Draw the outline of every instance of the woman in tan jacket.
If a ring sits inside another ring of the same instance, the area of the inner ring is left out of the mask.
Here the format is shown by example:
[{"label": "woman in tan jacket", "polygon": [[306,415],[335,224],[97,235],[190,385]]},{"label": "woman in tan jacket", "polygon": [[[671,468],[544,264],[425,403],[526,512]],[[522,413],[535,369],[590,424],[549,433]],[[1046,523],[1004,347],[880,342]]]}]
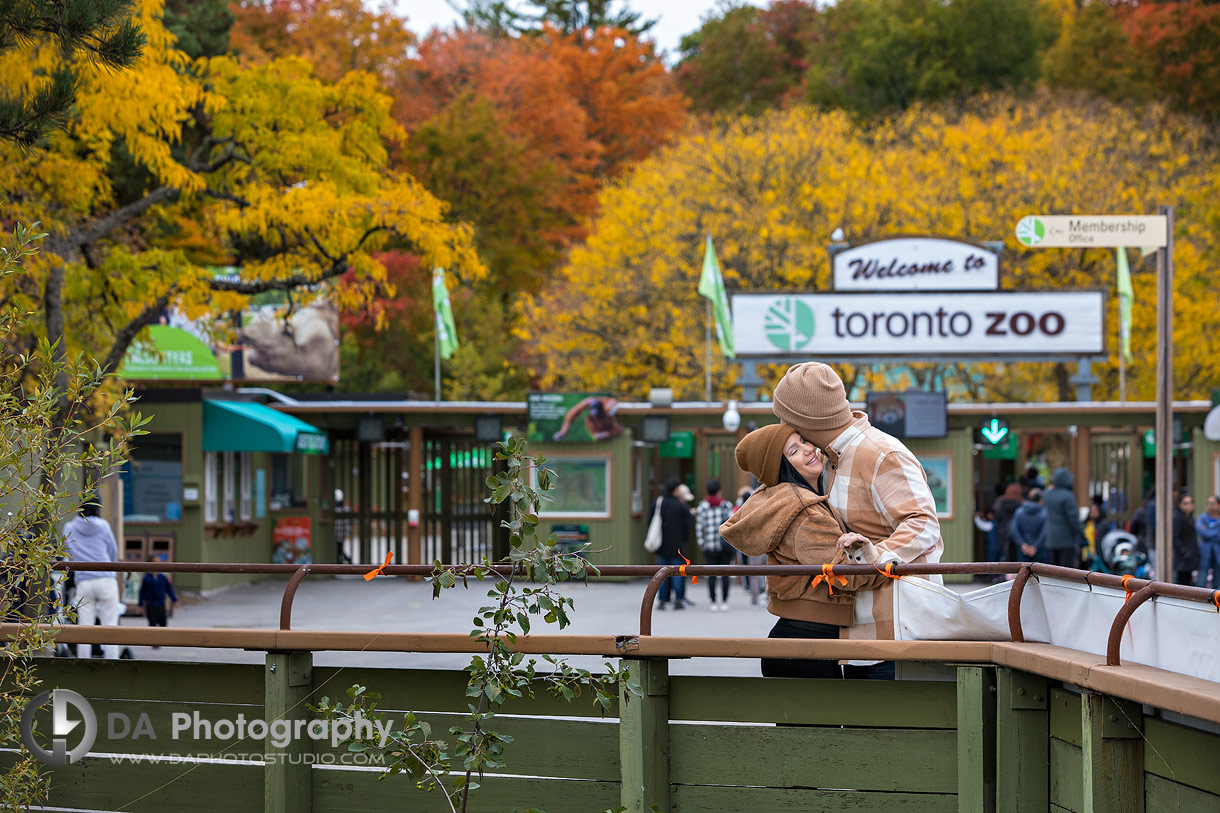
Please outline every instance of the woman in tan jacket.
[{"label": "woman in tan jacket", "polygon": [[[875,562],[878,556],[872,544],[855,534],[848,536],[834,517],[820,492],[822,457],[792,426],[780,423],[760,428],[748,434],[736,447],[738,467],[753,474],[763,484],[722,527],[721,533],[732,546],[749,556],[767,555],[767,563],[781,565],[801,564],[814,565],[848,563],[848,551],[839,540],[850,541],[856,561]],[[853,624],[854,591],[874,589],[887,578],[879,572],[876,576],[849,577],[843,586],[836,577],[833,587],[824,579],[814,585],[811,576],[767,576],[768,611],[779,617],[768,637],[838,639],[840,629]],[[762,659],[762,676],[833,678],[842,677],[842,670],[836,660]]]}]

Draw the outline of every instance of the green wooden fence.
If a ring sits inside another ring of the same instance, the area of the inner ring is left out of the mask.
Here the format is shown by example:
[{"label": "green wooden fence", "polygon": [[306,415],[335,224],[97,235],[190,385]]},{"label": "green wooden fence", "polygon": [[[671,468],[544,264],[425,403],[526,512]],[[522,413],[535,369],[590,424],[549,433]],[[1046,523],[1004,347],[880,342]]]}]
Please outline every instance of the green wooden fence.
[{"label": "green wooden fence", "polygon": [[[535,700],[509,704],[495,720],[496,730],[512,735],[505,775],[485,777],[472,796],[471,811],[545,810],[549,813],[594,813],[608,809],[698,811],[850,810],[855,811],[1220,811],[1220,737],[1215,726],[1174,723],[1136,703],[1067,688],[1038,675],[989,665],[958,666],[956,681],[839,681],[670,676],[664,658],[628,661],[644,696],[625,698],[603,716],[587,700],[568,704],[541,693]],[[404,775],[381,779],[375,766],[338,764],[344,753],[327,742],[304,738],[277,746],[269,740],[239,740],[193,726],[172,737],[174,714],[205,720],[313,719],[306,706],[324,695],[339,697],[355,682],[382,693],[382,709],[415,710],[441,733],[462,719],[466,675],[461,671],[317,667],[309,653],[269,653],[263,666],[169,662],[53,660],[40,666],[45,688],[70,688],[88,698],[98,719],[98,740],[83,761],[53,771],[52,806],[91,810],[158,811],[441,811],[444,799],[418,791]],[[121,713],[146,735],[119,737]]]}]

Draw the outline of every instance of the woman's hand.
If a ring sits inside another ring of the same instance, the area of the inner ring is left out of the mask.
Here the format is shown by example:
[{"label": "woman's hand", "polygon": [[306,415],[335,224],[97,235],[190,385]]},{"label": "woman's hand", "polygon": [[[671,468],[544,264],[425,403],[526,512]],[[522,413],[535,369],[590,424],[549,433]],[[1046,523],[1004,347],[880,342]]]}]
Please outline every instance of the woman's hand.
[{"label": "woman's hand", "polygon": [[870,543],[870,539],[858,533],[849,532],[840,536],[836,547],[843,549],[858,547],[865,544]]}]

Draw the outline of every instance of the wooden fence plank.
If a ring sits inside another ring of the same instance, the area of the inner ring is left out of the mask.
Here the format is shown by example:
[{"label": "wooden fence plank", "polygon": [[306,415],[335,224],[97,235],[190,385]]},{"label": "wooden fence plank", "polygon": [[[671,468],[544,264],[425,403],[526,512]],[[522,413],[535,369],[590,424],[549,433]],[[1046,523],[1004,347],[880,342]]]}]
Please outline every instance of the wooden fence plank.
[{"label": "wooden fence plank", "polygon": [[[471,791],[467,813],[498,813],[535,808],[555,813],[594,813],[619,806],[619,783],[487,776],[479,780],[480,787]],[[424,813],[448,810],[437,791],[428,793],[418,790],[407,776],[402,774],[379,780],[377,772],[316,768],[313,772],[314,813],[382,813],[388,810],[418,811]]]},{"label": "wooden fence plank", "polygon": [[643,696],[630,695],[624,687],[620,687],[619,706],[621,710],[620,724],[621,806],[629,813],[645,813],[654,805],[662,811],[670,810],[670,764],[668,674],[668,660],[645,659],[628,661],[629,680],[639,686]]},{"label": "wooden fence plank", "polygon": [[1145,781],[1145,793],[1146,809],[1150,811],[1213,811],[1220,810],[1220,795],[1205,792],[1183,784],[1174,782],[1155,775],[1149,775]]},{"label": "wooden fence plank", "polygon": [[180,662],[91,659],[46,659],[38,661],[38,676],[43,682],[42,689],[61,687],[75,691],[89,699],[104,698],[167,700],[189,697],[193,702],[208,703],[263,704],[263,666],[252,664],[191,663]]},{"label": "wooden fence plank", "polygon": [[1002,813],[1022,813],[1046,810],[1049,799],[1049,734],[1048,685],[1044,677],[1000,667],[997,671],[996,766],[996,809]]},{"label": "wooden fence plank", "polygon": [[846,725],[867,727],[956,728],[956,689],[951,681],[858,681],[732,677],[677,676],[670,679],[670,716],[672,720]]},{"label": "wooden fence plank", "polygon": [[1080,694],[1052,687],[1049,697],[1049,724],[1050,736],[1080,748],[1082,742],[1081,723]]},{"label": "wooden fence plank", "polygon": [[1087,813],[1111,813],[1115,811],[1138,813],[1144,809],[1144,767],[1141,706],[1092,692],[1082,695],[1082,728],[1083,810]]},{"label": "wooden fence plank", "polygon": [[221,809],[227,813],[253,813],[264,810],[263,766],[229,763],[194,763],[150,762],[113,764],[108,758],[86,757],[80,762],[52,770],[50,806],[95,810],[121,810],[127,813],[162,813],[169,811],[188,813],[212,813]]},{"label": "wooden fence plank", "polygon": [[1049,771],[1050,799],[1051,803],[1074,813],[1080,813],[1083,807],[1082,750],[1059,739],[1051,738],[1049,752],[1050,760]]},{"label": "wooden fence plank", "polygon": [[1212,794],[1220,794],[1220,735],[1169,722],[1156,718],[1149,717],[1144,720],[1144,734],[1147,739],[1144,751],[1144,769],[1147,773],[1157,775],[1173,782],[1189,785]]},{"label": "wooden fence plank", "polygon": [[992,667],[962,666],[957,669],[957,780],[958,810],[962,813],[975,813],[995,811],[995,749],[996,743],[995,722],[996,718],[995,671]]},{"label": "wooden fence plank", "polygon": [[[263,744],[269,761],[264,770],[265,792],[265,810],[271,813],[312,813],[312,800],[311,765],[303,759],[305,755],[311,755],[311,740],[294,737],[283,745],[270,739]],[[312,683],[312,652],[269,652],[266,656],[266,720],[270,722],[280,720],[312,720],[314,716],[307,707]]]},{"label": "wooden fence plank", "polygon": [[[864,791],[898,791],[954,794],[957,789],[957,736],[953,731],[931,730],[749,726],[724,726],[693,724],[670,725],[670,778],[675,784],[824,788],[848,788]],[[918,754],[918,769],[896,769],[893,763],[877,755],[897,753]]]},{"label": "wooden fence plank", "polygon": [[860,813],[864,811],[914,813],[948,813],[957,809],[957,796],[939,794],[868,792],[840,790],[786,789],[674,785],[673,792],[674,811],[715,811],[719,813],[749,813],[791,811],[850,811]]},{"label": "wooden fence plank", "polygon": [[[468,674],[459,670],[316,667],[314,671],[314,698],[327,696],[333,699],[346,699],[349,686],[360,684],[383,695],[377,706],[382,709],[408,711],[465,712],[469,701],[465,694]],[[587,717],[612,720],[618,716],[616,703],[612,703],[610,710],[603,712],[593,701],[593,696],[587,693],[569,703],[548,694],[541,680],[534,683],[535,695],[532,699],[510,700],[497,713],[538,716]]]}]

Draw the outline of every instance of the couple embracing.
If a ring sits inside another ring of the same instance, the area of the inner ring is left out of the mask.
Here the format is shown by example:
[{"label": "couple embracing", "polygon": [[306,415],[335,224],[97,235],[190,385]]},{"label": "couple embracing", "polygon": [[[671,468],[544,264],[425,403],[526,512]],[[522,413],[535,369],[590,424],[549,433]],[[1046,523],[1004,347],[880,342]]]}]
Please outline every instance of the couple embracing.
[{"label": "couple embracing", "polygon": [[[773,564],[874,564],[876,575],[847,577],[846,584],[803,576],[767,576],[768,610],[778,617],[769,638],[869,639],[894,640],[893,580],[880,571],[888,562],[939,562],[943,547],[934,501],[920,462],[901,442],[871,425],[865,413],[851,410],[840,376],[826,364],[808,362],[791,367],[774,390],[773,410],[781,422],[752,431],[736,447],[737,465],[755,476],[762,485],[722,527],[723,538],[746,555],[766,555]],[[894,677],[894,662],[851,661],[841,666],[833,660],[763,659],[763,676],[836,678],[841,676],[885,679]]]}]

